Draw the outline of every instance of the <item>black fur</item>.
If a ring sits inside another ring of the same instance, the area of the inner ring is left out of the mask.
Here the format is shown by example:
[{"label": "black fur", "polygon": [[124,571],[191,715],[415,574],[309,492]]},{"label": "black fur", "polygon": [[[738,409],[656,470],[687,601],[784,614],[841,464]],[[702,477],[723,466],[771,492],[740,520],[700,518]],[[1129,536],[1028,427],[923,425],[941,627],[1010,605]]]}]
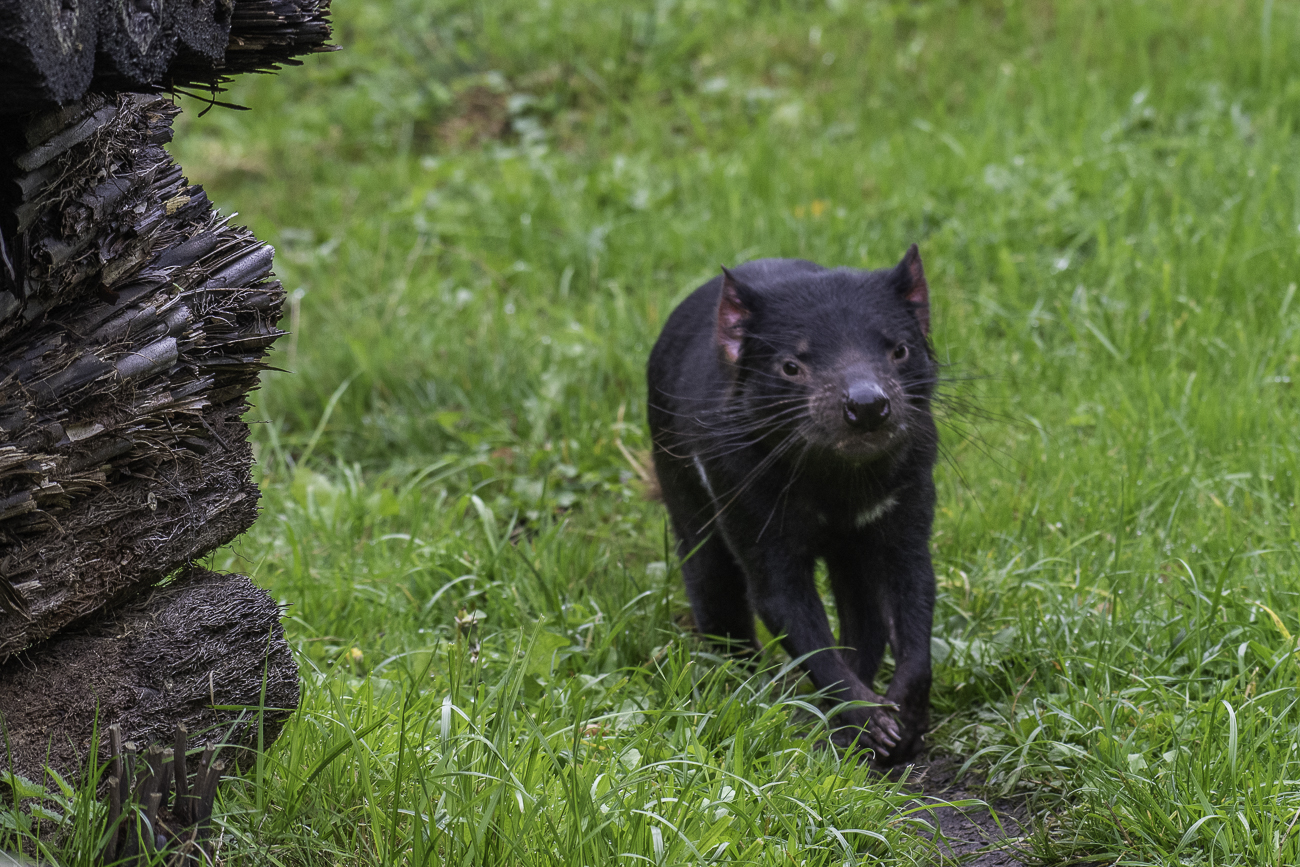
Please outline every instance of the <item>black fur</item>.
[{"label": "black fur", "polygon": [[[878,704],[846,708],[838,736],[872,748],[881,762],[896,763],[916,754],[927,722],[931,678],[930,641],[935,585],[928,546],[935,500],[932,472],[939,444],[930,406],[937,372],[929,342],[928,291],[915,245],[896,268],[883,270],[827,269],[807,261],[770,259],[746,263],[702,285],[672,313],[649,358],[649,416],[656,473],[679,543],[688,594],[700,632],[754,646],[754,611],[794,658],[810,654],[803,665],[816,685],[842,700]],[[813,579],[816,558],[827,564],[841,625],[840,640],[834,639]],[[896,662],[895,674],[883,698],[872,686],[888,641]]]}]

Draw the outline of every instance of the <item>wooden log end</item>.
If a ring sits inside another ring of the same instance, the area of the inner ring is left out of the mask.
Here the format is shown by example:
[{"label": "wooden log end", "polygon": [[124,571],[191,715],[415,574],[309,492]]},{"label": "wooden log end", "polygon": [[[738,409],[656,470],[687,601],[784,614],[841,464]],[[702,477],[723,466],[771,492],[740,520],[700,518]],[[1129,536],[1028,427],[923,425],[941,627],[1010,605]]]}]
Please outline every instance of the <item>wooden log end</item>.
[{"label": "wooden log end", "polygon": [[[216,741],[230,736],[222,751],[239,764],[261,740],[271,744],[300,699],[297,666],[281,628],[278,604],[243,575],[222,575],[193,567],[180,577],[80,632],[60,635],[0,665],[0,716],[9,735],[8,748],[0,747],[0,762],[27,777],[40,780],[45,764],[65,775],[81,772],[98,722],[111,757],[123,730],[142,743],[173,744],[173,757],[184,754],[176,724]],[[137,781],[168,774],[162,752],[146,753],[137,763],[130,741],[109,762],[120,782],[122,801],[144,798]],[[187,798],[204,798],[214,757],[206,753],[198,768],[204,779],[185,789]],[[243,707],[243,713],[220,708]]]},{"label": "wooden log end", "polygon": [[[13,165],[20,169],[21,219],[10,260],[23,300],[0,314],[0,589],[0,660],[152,584],[242,532],[255,520],[258,492],[250,473],[252,454],[241,416],[277,330],[283,290],[271,273],[271,248],[221,217],[158,143],[168,138],[176,107],[155,93],[88,97],[83,103],[27,121]],[[17,297],[0,289],[0,299]]]}]

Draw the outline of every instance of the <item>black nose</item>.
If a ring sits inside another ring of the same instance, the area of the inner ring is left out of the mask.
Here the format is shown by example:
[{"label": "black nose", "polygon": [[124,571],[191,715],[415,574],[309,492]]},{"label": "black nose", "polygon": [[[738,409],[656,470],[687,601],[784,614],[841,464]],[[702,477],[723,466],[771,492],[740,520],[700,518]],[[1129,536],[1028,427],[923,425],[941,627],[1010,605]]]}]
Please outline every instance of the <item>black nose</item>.
[{"label": "black nose", "polygon": [[870,382],[858,382],[850,385],[843,397],[843,411],[846,422],[854,427],[870,431],[878,429],[888,420],[890,412],[889,400],[879,386]]}]

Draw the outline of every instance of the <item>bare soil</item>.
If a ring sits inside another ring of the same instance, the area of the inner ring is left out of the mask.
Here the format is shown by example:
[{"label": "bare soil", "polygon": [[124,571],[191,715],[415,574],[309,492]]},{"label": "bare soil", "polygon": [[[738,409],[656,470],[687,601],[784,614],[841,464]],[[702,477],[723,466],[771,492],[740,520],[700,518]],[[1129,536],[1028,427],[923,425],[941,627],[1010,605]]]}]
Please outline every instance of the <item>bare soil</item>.
[{"label": "bare soil", "polygon": [[[1027,867],[1031,864],[1026,839],[1031,833],[1030,813],[1024,799],[1008,798],[985,802],[984,805],[964,807],[940,806],[930,810],[929,818],[937,827],[937,838],[945,858],[943,862],[960,864],[964,867]],[[942,801],[952,802],[970,799],[984,800],[978,776],[970,772],[957,779],[962,760],[949,756],[933,755],[924,757],[909,767],[890,770],[890,776],[896,778],[906,772],[906,788],[921,796],[915,804],[920,805]]]}]

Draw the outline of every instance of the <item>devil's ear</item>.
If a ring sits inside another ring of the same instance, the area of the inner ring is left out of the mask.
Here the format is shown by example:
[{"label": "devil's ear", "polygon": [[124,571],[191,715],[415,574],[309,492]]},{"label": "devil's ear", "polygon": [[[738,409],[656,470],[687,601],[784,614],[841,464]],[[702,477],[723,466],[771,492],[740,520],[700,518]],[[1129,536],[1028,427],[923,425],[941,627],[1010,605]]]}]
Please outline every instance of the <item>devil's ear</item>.
[{"label": "devil's ear", "polygon": [[895,269],[895,287],[900,296],[911,306],[924,334],[928,335],[930,331],[930,321],[928,291],[928,286],[924,273],[918,246],[914,243],[909,248],[902,260]]},{"label": "devil's ear", "polygon": [[752,313],[752,291],[737,280],[729,270],[723,267],[722,284],[716,317],[715,332],[716,341],[728,361],[734,363],[738,361],[745,332],[745,323]]}]

